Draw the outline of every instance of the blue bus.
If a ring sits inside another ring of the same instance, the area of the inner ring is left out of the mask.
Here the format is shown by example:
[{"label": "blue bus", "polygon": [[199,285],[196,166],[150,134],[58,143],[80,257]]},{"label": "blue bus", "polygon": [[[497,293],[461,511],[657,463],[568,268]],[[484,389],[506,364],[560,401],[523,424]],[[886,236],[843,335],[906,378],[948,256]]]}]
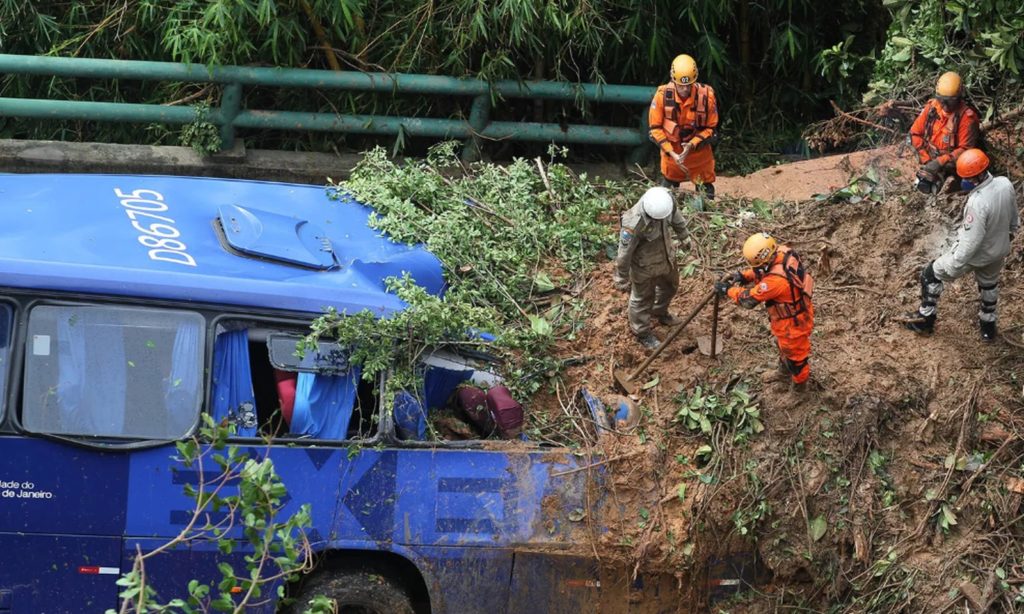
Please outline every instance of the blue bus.
[{"label": "blue bus", "polygon": [[[368,226],[369,207],[316,186],[185,177],[41,174],[0,176],[0,367],[0,613],[102,612],[119,606],[117,578],[131,568],[136,551],[149,552],[176,536],[195,508],[183,487],[201,477],[176,468],[174,443],[192,436],[203,412],[236,425],[236,443],[256,456],[269,454],[290,493],[289,510],[307,502],[312,508],[311,542],[318,555],[316,568],[288,593],[301,600],[318,592],[337,599],[341,612],[594,612],[619,583],[602,582],[587,523],[578,521],[579,510],[590,510],[587,475],[569,452],[518,441],[502,446],[402,439],[377,396],[381,386],[362,381],[355,367],[341,373],[295,357],[295,343],[327,306],[351,313],[368,308],[384,318],[404,305],[384,288],[384,279],[408,273],[429,292],[440,293],[445,285],[439,261],[422,247],[397,244]],[[219,552],[216,543],[199,541],[152,558],[145,570],[163,598],[183,596],[188,580],[215,581],[220,560],[240,561]],[[457,382],[495,377],[473,358],[441,353],[424,358],[431,405],[443,405]],[[278,605],[266,601],[253,611],[275,612]],[[668,589],[663,611],[677,611]],[[284,396],[291,394],[288,416],[283,416]]]}]

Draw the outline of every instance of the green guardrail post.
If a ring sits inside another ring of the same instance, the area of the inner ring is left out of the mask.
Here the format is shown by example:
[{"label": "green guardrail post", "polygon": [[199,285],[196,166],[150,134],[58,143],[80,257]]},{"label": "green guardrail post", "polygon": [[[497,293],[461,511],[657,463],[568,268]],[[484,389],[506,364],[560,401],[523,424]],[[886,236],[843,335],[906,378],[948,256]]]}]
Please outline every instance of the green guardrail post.
[{"label": "green guardrail post", "polygon": [[[650,159],[651,146],[648,138],[644,138],[645,142],[633,148],[629,155],[629,165],[645,166]],[[646,108],[639,118],[639,122],[641,134],[646,137],[649,132],[649,122]]]},{"label": "green guardrail post", "polygon": [[467,162],[474,162],[481,159],[481,136],[490,121],[490,93],[485,93],[474,96],[470,111],[469,122],[472,131],[470,136],[465,143],[462,154],[462,159]]},{"label": "green guardrail post", "polygon": [[230,150],[234,145],[236,132],[234,122],[240,111],[242,99],[242,83],[234,82],[225,85],[222,92],[220,114],[221,123],[220,127],[221,151]]}]

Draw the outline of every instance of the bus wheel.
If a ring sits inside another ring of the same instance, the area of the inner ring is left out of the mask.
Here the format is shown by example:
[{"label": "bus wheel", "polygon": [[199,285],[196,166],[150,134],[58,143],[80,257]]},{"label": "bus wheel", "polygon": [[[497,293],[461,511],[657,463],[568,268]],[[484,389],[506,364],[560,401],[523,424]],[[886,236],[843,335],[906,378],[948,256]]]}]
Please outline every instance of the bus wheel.
[{"label": "bus wheel", "polygon": [[300,612],[305,610],[310,600],[322,595],[335,602],[337,614],[414,614],[414,609],[410,599],[404,590],[388,577],[368,571],[342,570],[325,570],[308,580],[293,607],[293,611]]}]

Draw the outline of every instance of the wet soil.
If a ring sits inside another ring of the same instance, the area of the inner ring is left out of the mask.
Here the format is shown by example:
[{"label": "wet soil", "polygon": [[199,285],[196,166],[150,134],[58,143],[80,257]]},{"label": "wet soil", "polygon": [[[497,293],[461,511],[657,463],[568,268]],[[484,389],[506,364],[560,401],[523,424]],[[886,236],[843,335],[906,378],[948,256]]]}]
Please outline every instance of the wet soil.
[{"label": "wet soil", "polygon": [[[643,415],[638,425],[600,438],[606,465],[606,496],[597,512],[608,527],[596,549],[608,566],[686,577],[679,591],[699,611],[706,599],[707,559],[733,552],[756,552],[770,578],[737,611],[770,611],[787,602],[814,611],[839,603],[844,611],[938,611],[962,602],[971,589],[949,590],[965,581],[992,603],[1011,603],[991,588],[987,570],[1014,551],[1021,495],[1008,490],[1020,476],[1024,367],[1021,332],[1024,321],[1024,262],[1019,238],[1003,272],[999,310],[1002,339],[985,345],[977,333],[977,287],[970,277],[945,285],[935,334],[924,338],[902,328],[899,318],[918,306],[918,271],[953,241],[965,196],[947,193],[931,200],[911,190],[914,160],[897,146],[769,168],[745,177],[719,179],[719,201],[691,215],[693,239],[680,256],[681,267],[696,261],[700,274],[683,278],[671,311],[685,316],[708,294],[717,275],[738,267],[741,242],[753,231],[768,231],[801,253],[816,281],[811,385],[801,393],[776,376],[777,354],[763,309],[746,310],[723,300],[719,328],[725,351],[714,360],[695,350],[697,336],[711,332],[710,309],[704,310],[638,380],[648,386],[635,398]],[[647,355],[627,329],[626,296],[612,287],[610,261],[597,268],[584,294],[590,311],[578,340],[561,348],[564,357],[587,356],[590,362],[567,369],[563,393],[535,400],[532,410],[561,415],[571,392],[583,387],[600,398],[617,394],[612,369],[637,366]],[[741,380],[750,386],[766,430],[741,441],[721,429],[711,438],[684,429],[675,419],[679,398],[700,387],[720,391]],[[858,199],[813,200],[813,195],[831,193],[870,171],[878,183],[864,184]],[[909,578],[902,604],[885,599]],[[772,201],[770,217],[752,199]],[[707,444],[714,450],[698,459],[697,450]],[[958,524],[942,523],[946,509]]]}]

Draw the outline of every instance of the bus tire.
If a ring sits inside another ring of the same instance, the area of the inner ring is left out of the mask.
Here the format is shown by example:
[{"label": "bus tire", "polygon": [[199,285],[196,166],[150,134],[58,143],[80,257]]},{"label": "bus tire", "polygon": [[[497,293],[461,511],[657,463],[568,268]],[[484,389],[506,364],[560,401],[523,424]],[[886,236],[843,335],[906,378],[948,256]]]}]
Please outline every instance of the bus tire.
[{"label": "bus tire", "polygon": [[408,594],[390,578],[374,572],[362,570],[326,570],[309,579],[306,583],[293,607],[293,611],[298,612],[304,611],[309,601],[321,594],[335,602],[337,612],[355,611],[361,614],[416,614]]}]

